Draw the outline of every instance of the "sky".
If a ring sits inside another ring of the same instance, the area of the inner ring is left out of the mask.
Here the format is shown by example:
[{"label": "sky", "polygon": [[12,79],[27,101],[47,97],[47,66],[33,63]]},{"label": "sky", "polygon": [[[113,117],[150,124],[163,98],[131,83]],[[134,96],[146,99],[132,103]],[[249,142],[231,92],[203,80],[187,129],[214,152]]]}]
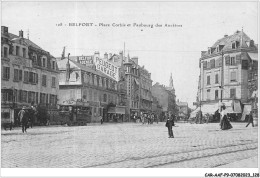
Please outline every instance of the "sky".
[{"label": "sky", "polygon": [[[196,97],[198,85],[199,67],[199,59],[202,51],[204,51],[225,35],[232,35],[235,31],[243,29],[246,34],[258,44],[258,31],[257,20],[258,13],[257,2],[236,2],[2,2],[2,18],[1,25],[9,27],[9,32],[18,35],[20,30],[24,30],[24,37],[26,37],[29,29],[29,38],[36,44],[56,57],[60,57],[62,52],[63,46],[66,46],[66,54],[77,55],[92,55],[95,51],[99,51],[101,55],[108,53],[117,54],[124,49],[124,42],[126,55],[130,54],[130,57],[138,56],[139,61],[139,65],[144,66],[151,74],[153,84],[157,82],[164,85],[168,86],[171,73],[172,73],[174,86],[177,100],[188,102],[190,108],[194,108],[192,103],[196,101]],[[93,23],[93,26],[69,26],[69,23]],[[139,24],[150,25],[150,27],[133,26],[134,23]],[[174,25],[175,23],[179,27],[165,27],[165,24]],[[113,27],[113,23],[127,26]],[[110,24],[109,27],[100,24]],[[162,27],[156,27],[156,24],[162,25]]]}]

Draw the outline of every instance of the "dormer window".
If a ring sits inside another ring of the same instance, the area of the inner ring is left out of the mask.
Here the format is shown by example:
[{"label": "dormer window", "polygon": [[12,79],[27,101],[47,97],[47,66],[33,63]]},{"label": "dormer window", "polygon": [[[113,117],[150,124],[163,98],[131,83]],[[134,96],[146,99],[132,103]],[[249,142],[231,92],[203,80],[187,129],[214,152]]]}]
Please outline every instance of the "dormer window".
[{"label": "dormer window", "polygon": [[233,42],[232,43],[232,49],[234,49],[238,48],[240,44],[239,41],[235,41]]},{"label": "dormer window", "polygon": [[216,52],[219,52],[219,46],[216,47]]}]

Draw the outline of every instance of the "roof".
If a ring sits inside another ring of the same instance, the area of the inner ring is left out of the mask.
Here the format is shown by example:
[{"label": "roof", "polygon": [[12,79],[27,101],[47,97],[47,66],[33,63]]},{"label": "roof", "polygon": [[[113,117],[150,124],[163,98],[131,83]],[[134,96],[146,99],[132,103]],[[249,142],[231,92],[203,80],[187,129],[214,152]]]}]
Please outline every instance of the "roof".
[{"label": "roof", "polygon": [[[77,61],[69,60],[70,68],[73,69],[79,69],[85,71],[90,72],[99,76],[100,76],[114,80],[114,79],[108,76],[97,70],[92,69],[93,65],[91,65],[87,66],[76,62]],[[59,70],[66,70],[66,65],[68,60],[66,57],[65,59],[57,61],[58,66]]]},{"label": "roof", "polygon": [[[210,47],[214,49],[219,45],[223,45],[224,47],[222,49],[223,51],[232,50],[232,42],[233,42],[237,41],[241,43],[241,40],[242,42],[243,43],[239,45],[243,48],[247,48],[249,47],[248,45],[251,39],[242,31],[236,31],[233,35],[227,36],[224,37],[216,41],[216,42]],[[210,55],[207,50],[207,52],[203,53],[203,55]],[[212,54],[217,53],[215,49],[212,53]],[[242,37],[242,40],[241,39]]]},{"label": "roof", "polygon": [[[26,45],[31,46],[38,49],[43,50],[43,49],[30,40],[25,38],[21,38],[28,44]],[[20,37],[11,33],[7,33],[9,34],[9,39],[13,41],[20,40]]]}]

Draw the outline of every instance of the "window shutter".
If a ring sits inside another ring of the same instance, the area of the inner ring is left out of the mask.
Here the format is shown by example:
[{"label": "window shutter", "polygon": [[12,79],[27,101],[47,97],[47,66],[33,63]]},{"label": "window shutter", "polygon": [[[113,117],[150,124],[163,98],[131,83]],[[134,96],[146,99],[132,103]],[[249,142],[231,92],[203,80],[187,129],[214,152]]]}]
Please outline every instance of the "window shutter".
[{"label": "window shutter", "polygon": [[230,56],[226,56],[225,59],[225,61],[226,65],[230,65]]},{"label": "window shutter", "polygon": [[241,64],[241,55],[239,54],[237,55],[236,56],[236,65]]}]

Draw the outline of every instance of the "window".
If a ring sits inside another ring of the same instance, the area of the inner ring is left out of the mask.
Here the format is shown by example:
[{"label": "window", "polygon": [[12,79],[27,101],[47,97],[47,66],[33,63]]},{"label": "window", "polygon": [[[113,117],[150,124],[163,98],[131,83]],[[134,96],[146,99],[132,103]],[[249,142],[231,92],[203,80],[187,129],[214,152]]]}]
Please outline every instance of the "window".
[{"label": "window", "polygon": [[28,103],[31,103],[32,101],[32,92],[30,90],[28,93]]},{"label": "window", "polygon": [[230,56],[226,56],[225,59],[225,61],[226,65],[230,65]]},{"label": "window", "polygon": [[93,99],[92,94],[92,90],[90,88],[89,93],[89,101],[92,101],[92,97]]},{"label": "window", "polygon": [[48,100],[49,96],[48,98],[48,94],[46,94],[46,102],[44,103],[48,104],[49,103]]},{"label": "window", "polygon": [[47,80],[47,76],[46,75],[42,75],[42,86],[45,86],[46,88],[47,84],[47,82],[46,84]]},{"label": "window", "polygon": [[37,62],[36,57],[34,54],[32,57],[32,63],[35,64],[36,64],[36,60]]},{"label": "window", "polygon": [[18,102],[22,102],[22,90],[18,90],[20,91],[17,93],[19,93],[18,98]]},{"label": "window", "polygon": [[46,67],[46,59],[44,58],[42,58],[42,66],[45,67]]},{"label": "window", "polygon": [[103,101],[106,102],[107,102],[107,94],[104,94]]},{"label": "window", "polygon": [[46,99],[46,95],[44,93],[40,93],[40,103],[43,104],[45,103]]},{"label": "window", "polygon": [[207,100],[210,100],[210,89],[208,89],[207,92]]},{"label": "window", "polygon": [[5,80],[9,80],[10,76],[10,67],[7,67],[3,66],[3,71],[2,78]]},{"label": "window", "polygon": [[236,89],[230,89],[230,98],[235,98],[236,96]]},{"label": "window", "polygon": [[33,83],[33,72],[29,72],[29,82],[32,83]]},{"label": "window", "polygon": [[230,65],[236,65],[235,62],[235,57],[231,57],[230,61]]},{"label": "window", "polygon": [[38,66],[42,66],[42,63],[40,57],[37,57],[37,62]]},{"label": "window", "polygon": [[53,62],[52,60],[52,69],[56,70],[55,69],[55,65],[56,65],[54,60]]},{"label": "window", "polygon": [[19,56],[20,55],[19,50],[20,52],[20,47],[18,46],[16,46],[16,55]]},{"label": "window", "polygon": [[49,59],[47,59],[47,68],[51,69],[51,60]]},{"label": "window", "polygon": [[236,42],[232,42],[232,49],[236,49]]},{"label": "window", "polygon": [[207,85],[210,85],[210,76],[207,76]]},{"label": "window", "polygon": [[54,95],[50,95],[50,103],[51,105],[55,105],[55,100],[56,96]]},{"label": "window", "polygon": [[54,77],[52,77],[52,87],[55,88],[56,86],[56,78]]},{"label": "window", "polygon": [[28,92],[27,91],[23,91],[22,94],[22,102],[27,102],[27,94]]},{"label": "window", "polygon": [[29,81],[29,72],[28,71],[24,71],[24,83],[28,83]]},{"label": "window", "polygon": [[26,49],[25,48],[21,49],[23,50],[23,58],[26,58]]},{"label": "window", "polygon": [[213,60],[210,60],[210,66],[211,68],[215,68],[215,59],[211,59]]},{"label": "window", "polygon": [[207,69],[210,69],[211,65],[210,61],[208,61],[207,64]]},{"label": "window", "polygon": [[19,70],[18,69],[14,69],[14,81],[19,81]]},{"label": "window", "polygon": [[234,71],[232,72],[231,73],[231,80],[229,81],[234,82],[236,81],[236,72]]},{"label": "window", "polygon": [[6,47],[4,47],[4,57],[8,57],[8,48]]},{"label": "window", "polygon": [[36,92],[36,94],[35,98],[36,96],[35,101],[36,103],[34,104],[38,104],[38,92]]},{"label": "window", "polygon": [[19,81],[22,81],[22,77],[23,71],[21,70],[19,70]]},{"label": "window", "polygon": [[218,74],[215,74],[215,84],[218,84],[219,83],[219,79]]},{"label": "window", "polygon": [[218,95],[218,90],[215,90],[215,100],[217,100],[219,96]]}]

